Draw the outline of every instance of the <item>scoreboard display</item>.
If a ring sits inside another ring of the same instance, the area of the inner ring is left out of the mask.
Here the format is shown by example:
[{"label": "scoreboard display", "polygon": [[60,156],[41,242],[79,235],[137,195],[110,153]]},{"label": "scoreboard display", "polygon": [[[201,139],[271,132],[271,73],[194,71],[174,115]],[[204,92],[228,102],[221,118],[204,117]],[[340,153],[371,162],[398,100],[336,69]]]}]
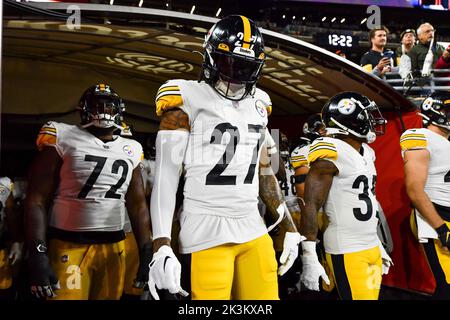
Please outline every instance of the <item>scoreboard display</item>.
[{"label": "scoreboard display", "polygon": [[359,37],[348,34],[342,33],[330,32],[328,33],[317,33],[315,36],[315,43],[319,46],[323,47],[346,48],[350,48],[357,47],[359,43]]}]

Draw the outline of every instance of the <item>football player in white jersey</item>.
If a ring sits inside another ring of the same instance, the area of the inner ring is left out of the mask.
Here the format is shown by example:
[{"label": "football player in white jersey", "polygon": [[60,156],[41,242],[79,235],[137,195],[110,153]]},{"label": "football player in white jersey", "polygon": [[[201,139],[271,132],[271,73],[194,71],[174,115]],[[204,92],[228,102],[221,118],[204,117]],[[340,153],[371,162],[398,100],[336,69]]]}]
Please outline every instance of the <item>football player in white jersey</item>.
[{"label": "football player in white jersey", "polygon": [[424,100],[421,106],[420,114],[423,118],[424,128],[407,130],[401,135],[400,142],[404,163],[406,191],[415,209],[412,216],[413,222],[413,230],[423,247],[427,259],[436,281],[436,289],[434,295],[435,299],[450,299],[450,215],[450,144],[449,140],[450,132],[450,92],[434,92]]},{"label": "football player in white jersey", "polygon": [[23,244],[20,239],[22,235],[19,212],[18,213],[15,207],[13,193],[14,185],[10,178],[5,176],[0,178],[0,300],[12,300],[14,297],[14,293],[12,288],[13,280],[13,267],[22,257],[22,252]]},{"label": "football player in white jersey", "polygon": [[318,290],[320,277],[327,280],[325,272],[316,255],[316,240],[318,228],[317,217],[318,211],[322,206],[329,222],[324,235],[324,245],[328,264],[332,270],[340,299],[378,299],[382,273],[382,254],[383,248],[377,236],[376,200],[375,193],[376,172],[374,164],[375,152],[366,144],[373,142],[378,134],[384,133],[385,122],[375,103],[363,95],[353,92],[343,92],[331,98],[322,108],[322,118],[325,123],[328,137],[317,138],[309,149],[308,160],[310,167],[305,186],[305,208],[301,216],[301,232],[306,236],[308,241],[302,241],[302,260],[303,268],[301,278],[307,288]]},{"label": "football player in white jersey", "polygon": [[291,164],[295,171],[295,188],[297,197],[304,199],[304,184],[307,174],[309,170],[308,159],[309,148],[316,138],[323,137],[326,133],[325,126],[322,121],[320,114],[314,114],[309,116],[303,126],[303,131],[304,137],[300,138],[306,143],[297,147],[292,151],[290,161],[291,159]]},{"label": "football player in white jersey", "polygon": [[58,299],[119,299],[123,290],[125,270],[124,251],[124,229],[125,212],[128,212],[140,253],[140,263],[136,281],[143,286],[148,277],[148,264],[151,259],[151,238],[148,207],[146,202],[139,164],[142,156],[142,147],[137,141],[114,135],[114,130],[120,129],[124,105],[122,99],[107,84],[98,84],[87,89],[81,97],[78,108],[81,116],[81,125],[72,125],[48,121],[40,130],[37,141],[39,151],[30,170],[28,191],[25,207],[26,242],[29,252],[29,274],[32,293],[37,297],[50,297]]},{"label": "football player in white jersey", "polygon": [[[157,114],[162,117],[156,143],[156,174],[151,200],[151,210],[154,239],[154,256],[150,266],[149,287],[153,297],[158,298],[157,289],[167,289],[172,293],[191,294],[192,299],[278,299],[277,266],[272,240],[267,234],[268,230],[258,211],[258,193],[267,207],[267,211],[276,216],[274,220],[286,226],[284,248],[278,273],[283,274],[290,268],[298,254],[298,244],[302,239],[292,220],[268,160],[266,141],[268,132],[266,128],[271,104],[269,96],[263,91],[255,87],[265,59],[262,35],[254,23],[246,17],[237,15],[223,18],[211,28],[206,37],[202,77],[201,81],[172,80],[167,82],[159,89],[156,99]],[[171,227],[175,204],[175,196],[182,169],[185,173],[183,210],[180,219],[181,230],[179,236],[182,268],[170,246]],[[179,282],[183,270],[183,285]]]}]

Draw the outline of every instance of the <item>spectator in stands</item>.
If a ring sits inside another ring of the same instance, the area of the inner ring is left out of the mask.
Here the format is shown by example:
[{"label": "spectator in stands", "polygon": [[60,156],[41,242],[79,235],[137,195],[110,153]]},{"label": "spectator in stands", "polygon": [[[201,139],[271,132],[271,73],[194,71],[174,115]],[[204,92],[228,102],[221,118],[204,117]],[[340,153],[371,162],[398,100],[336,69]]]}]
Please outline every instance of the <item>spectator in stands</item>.
[{"label": "spectator in stands", "polygon": [[[450,44],[443,53],[436,63],[435,68],[436,69],[450,69]],[[441,73],[437,76],[442,77],[450,77],[450,73]],[[437,85],[445,85],[450,86],[450,82],[446,84],[444,83],[440,83]]]},{"label": "spectator in stands", "polygon": [[[411,61],[411,69],[413,72],[418,70],[422,70],[425,58],[429,50],[431,40],[434,38],[435,28],[429,23],[421,24],[417,30],[418,43],[408,52],[408,56],[410,57]],[[432,47],[433,55],[433,62],[432,67],[434,68],[439,58],[445,51],[444,47],[440,45],[435,42]]]},{"label": "spectator in stands", "polygon": [[411,61],[407,53],[410,51],[415,44],[416,40],[416,33],[414,29],[406,29],[401,33],[400,37],[400,41],[401,45],[396,50],[397,60],[397,64],[399,67],[399,72],[402,78],[406,78],[406,76],[410,73],[411,69]]},{"label": "spectator in stands", "polygon": [[369,34],[369,38],[371,43],[371,49],[363,55],[361,59],[360,64],[365,70],[371,73],[380,77],[383,77],[385,73],[391,71],[391,58],[396,62],[395,53],[389,54],[391,55],[387,57],[385,49],[387,41],[387,38],[389,31],[385,26],[381,26],[370,30]]}]

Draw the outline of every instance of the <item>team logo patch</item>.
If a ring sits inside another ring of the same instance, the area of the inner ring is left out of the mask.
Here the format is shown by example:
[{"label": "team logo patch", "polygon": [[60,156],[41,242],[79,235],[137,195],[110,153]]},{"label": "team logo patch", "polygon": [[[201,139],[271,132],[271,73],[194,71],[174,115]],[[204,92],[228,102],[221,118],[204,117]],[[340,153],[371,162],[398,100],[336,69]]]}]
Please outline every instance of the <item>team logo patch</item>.
[{"label": "team logo patch", "polygon": [[266,109],[267,105],[264,101],[260,100],[258,100],[255,102],[255,106],[256,110],[261,117],[265,117],[267,115],[267,111]]},{"label": "team logo patch", "polygon": [[68,255],[63,255],[61,258],[61,262],[64,263],[68,262],[69,258]]},{"label": "team logo patch", "polygon": [[353,113],[356,108],[356,106],[354,102],[352,100],[348,99],[343,99],[339,101],[338,106],[338,111],[343,114],[346,115]]},{"label": "team logo patch", "polygon": [[128,155],[129,157],[133,157],[134,153],[131,147],[132,146],[127,145],[123,147],[123,149],[124,153]]},{"label": "team logo patch", "polygon": [[422,109],[426,111],[426,110],[430,110],[433,104],[433,98],[429,97],[430,98],[425,99],[422,105]]},{"label": "team logo patch", "polygon": [[7,190],[4,186],[0,186],[0,194],[4,194],[8,191]]}]

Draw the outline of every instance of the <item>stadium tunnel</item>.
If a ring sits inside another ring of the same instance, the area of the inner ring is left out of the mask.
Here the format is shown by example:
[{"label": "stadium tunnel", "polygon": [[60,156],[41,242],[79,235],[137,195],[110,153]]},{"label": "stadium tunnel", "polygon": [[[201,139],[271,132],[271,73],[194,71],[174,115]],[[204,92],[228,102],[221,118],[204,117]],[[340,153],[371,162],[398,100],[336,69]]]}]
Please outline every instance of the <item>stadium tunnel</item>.
[{"label": "stadium tunnel", "polygon": [[[67,13],[70,3],[18,3],[9,0],[5,4],[3,27],[3,68],[2,115],[2,166],[25,166],[35,153],[34,140],[40,126],[47,120],[78,123],[80,119],[75,107],[82,92],[90,85],[100,82],[107,82],[124,98],[126,105],[125,122],[132,124],[137,133],[143,135],[156,132],[159,121],[155,112],[154,102],[156,91],[166,80],[175,78],[198,79],[201,70],[203,43],[206,32],[217,19],[199,15],[145,8],[91,4],[75,4],[81,11],[81,24],[78,29],[67,23],[74,16]],[[338,92],[351,90],[359,92],[374,100],[392,123],[387,135],[378,141],[379,150],[385,151],[383,142],[389,141],[398,154],[394,160],[386,154],[378,160],[376,169],[391,173],[378,181],[380,198],[390,224],[404,227],[404,220],[409,211],[409,202],[402,186],[397,178],[401,163],[398,138],[404,128],[401,114],[417,122],[413,104],[386,83],[366,72],[357,65],[321,48],[298,39],[263,29],[267,58],[258,86],[271,96],[273,108],[269,121],[271,128],[280,128],[290,137],[299,136],[301,125],[306,116],[320,111],[325,101]],[[433,284],[410,284],[411,272],[403,271],[402,262],[421,258],[401,247],[394,249],[394,260],[400,271],[393,271],[387,281],[392,286],[430,292]],[[396,244],[401,236],[399,232],[393,235]],[[416,265],[417,270],[424,265],[420,261]],[[399,206],[399,200],[405,205]]]}]

